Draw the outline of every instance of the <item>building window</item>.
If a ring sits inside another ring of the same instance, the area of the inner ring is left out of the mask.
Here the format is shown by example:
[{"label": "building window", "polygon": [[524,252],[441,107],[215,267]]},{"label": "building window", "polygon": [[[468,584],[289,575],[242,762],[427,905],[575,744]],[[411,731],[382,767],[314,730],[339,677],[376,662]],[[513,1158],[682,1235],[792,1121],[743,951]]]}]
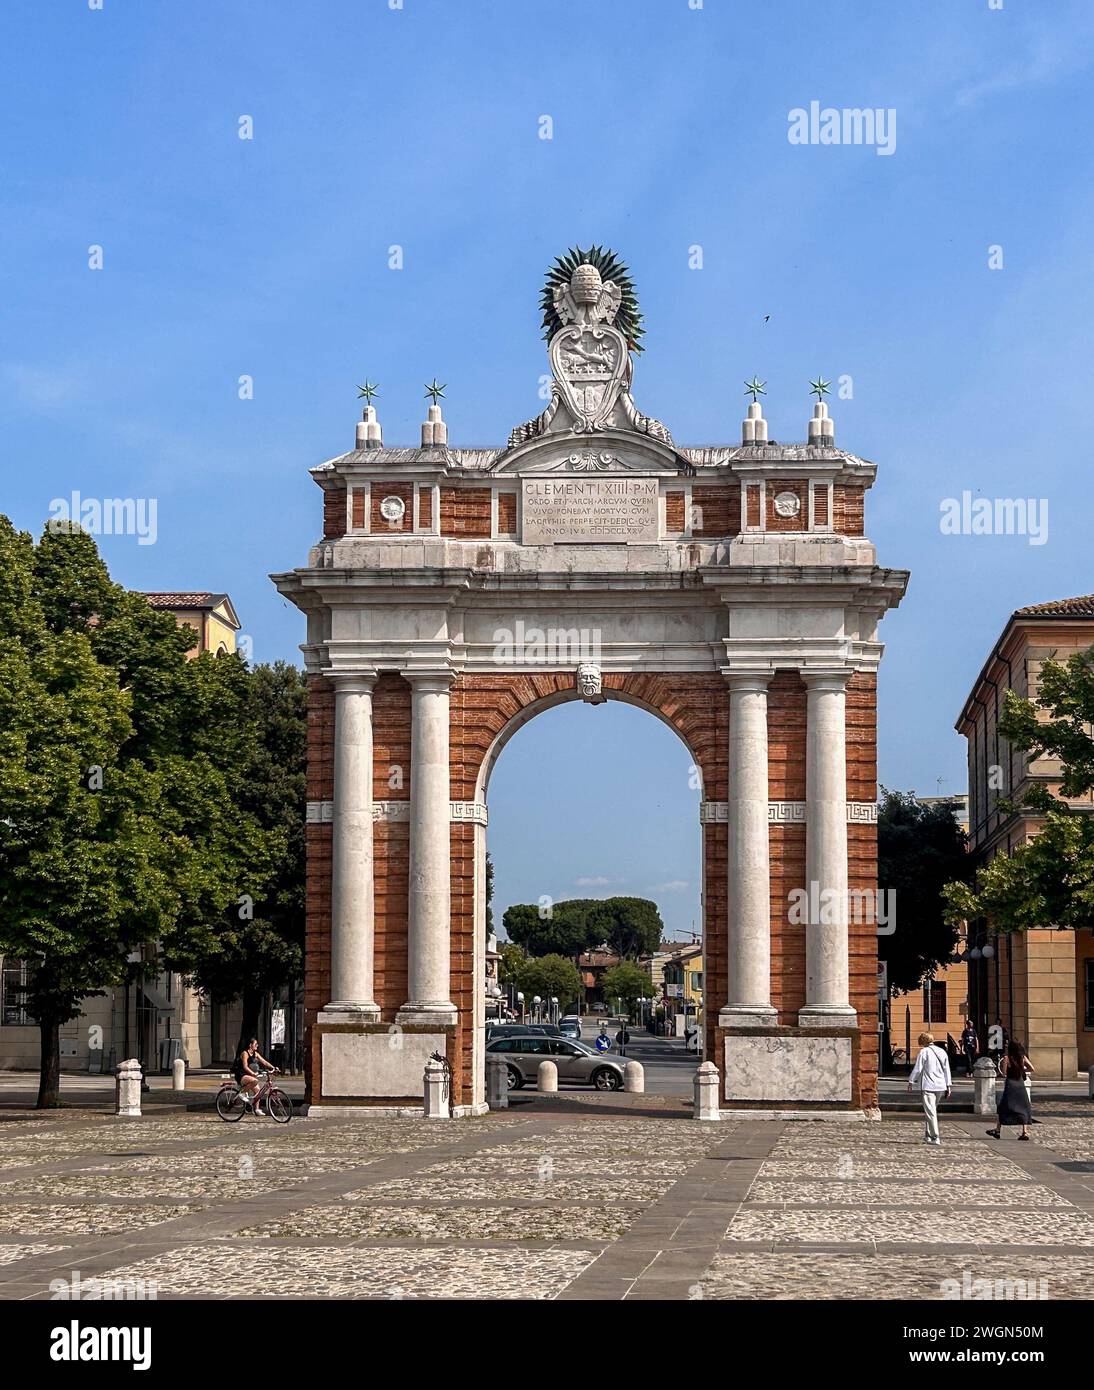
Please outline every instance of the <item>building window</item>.
[{"label": "building window", "polygon": [[923,992],[923,1016],[925,1021],[942,1022],[947,1018],[946,986],[944,982],[932,981],[924,985]]},{"label": "building window", "polygon": [[23,988],[27,983],[27,971],[24,961],[5,956],[0,973],[0,1023],[10,1026],[29,1026],[35,1021],[27,1013]]},{"label": "building window", "polygon": [[1085,1015],[1084,1028],[1094,1029],[1094,958],[1089,958],[1084,961],[1085,973]]}]

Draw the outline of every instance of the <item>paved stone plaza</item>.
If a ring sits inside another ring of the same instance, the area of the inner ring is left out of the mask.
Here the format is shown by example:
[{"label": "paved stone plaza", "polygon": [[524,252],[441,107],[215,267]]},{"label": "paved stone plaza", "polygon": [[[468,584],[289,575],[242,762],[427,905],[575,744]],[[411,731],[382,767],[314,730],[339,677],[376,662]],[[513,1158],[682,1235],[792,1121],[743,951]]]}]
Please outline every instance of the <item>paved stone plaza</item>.
[{"label": "paved stone plaza", "polygon": [[46,1116],[27,1110],[0,1111],[0,1297],[48,1300],[51,1280],[139,1280],[160,1299],[208,1296],[561,1299],[939,1299],[978,1280],[1012,1281],[1050,1299],[1085,1299],[1094,1278],[1094,1109],[1084,1102],[1047,1102],[1031,1143],[988,1139],[984,1120],[946,1118],[942,1150],[925,1147],[917,1121],[898,1117],[878,1123],[730,1121],[700,1125],[677,1103],[625,1097],[569,1097],[557,1103],[526,1098],[511,1111],[445,1123],[394,1119],[223,1123],[212,1113],[162,1105],[133,1121],[77,1109]]}]

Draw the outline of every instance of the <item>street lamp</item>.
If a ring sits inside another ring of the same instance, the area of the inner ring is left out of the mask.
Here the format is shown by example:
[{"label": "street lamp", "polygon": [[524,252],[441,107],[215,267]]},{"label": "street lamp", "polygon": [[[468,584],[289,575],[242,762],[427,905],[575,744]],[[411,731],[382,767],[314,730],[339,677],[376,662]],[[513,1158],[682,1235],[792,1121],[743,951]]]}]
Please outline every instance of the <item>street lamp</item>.
[{"label": "street lamp", "polygon": [[524,1022],[525,1015],[525,1011],[524,1007],[525,999],[523,992],[518,991],[515,996],[515,1001],[519,1007],[519,1011],[522,1023]]},{"label": "street lamp", "polygon": [[541,996],[535,995],[533,999],[533,1021],[537,1023],[541,1021],[540,1012],[542,1001]]}]

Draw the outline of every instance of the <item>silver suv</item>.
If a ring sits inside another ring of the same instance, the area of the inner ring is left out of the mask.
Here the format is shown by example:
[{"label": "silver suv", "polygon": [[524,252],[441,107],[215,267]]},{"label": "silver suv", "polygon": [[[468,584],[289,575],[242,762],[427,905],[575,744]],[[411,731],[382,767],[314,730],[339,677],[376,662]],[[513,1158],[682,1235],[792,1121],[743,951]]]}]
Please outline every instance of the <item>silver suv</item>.
[{"label": "silver suv", "polygon": [[487,1045],[487,1054],[501,1054],[506,1062],[509,1090],[518,1089],[525,1084],[537,1082],[539,1065],[546,1059],[556,1064],[559,1083],[586,1084],[604,1091],[618,1091],[623,1087],[625,1062],[605,1056],[582,1042],[560,1037],[521,1036],[498,1038]]}]

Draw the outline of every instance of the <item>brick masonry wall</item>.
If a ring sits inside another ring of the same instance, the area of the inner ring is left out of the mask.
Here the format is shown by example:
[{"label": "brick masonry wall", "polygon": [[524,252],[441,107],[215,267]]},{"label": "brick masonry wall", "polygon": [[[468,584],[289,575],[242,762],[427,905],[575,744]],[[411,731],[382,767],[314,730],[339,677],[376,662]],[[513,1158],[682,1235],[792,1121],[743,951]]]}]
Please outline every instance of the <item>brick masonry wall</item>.
[{"label": "brick masonry wall", "polygon": [[[371,532],[381,535],[394,532],[409,531],[413,529],[413,502],[414,484],[407,482],[391,482],[373,481],[371,489],[371,505],[370,526]],[[395,522],[388,521],[381,513],[381,502],[388,497],[397,497],[403,502],[405,509],[403,516]]]},{"label": "brick masonry wall", "polygon": [[[808,528],[808,483],[804,481],[789,481],[785,482],[781,481],[769,481],[766,491],[766,508],[765,529],[769,531],[800,531]],[[797,497],[799,502],[799,511],[791,516],[780,516],[774,506],[775,497],[784,493],[790,493]]]},{"label": "brick masonry wall", "polygon": [[346,521],[347,491],[345,487],[324,490],[323,499],[323,534],[326,539],[339,538],[345,534]]},{"label": "brick masonry wall", "polygon": [[833,529],[836,534],[845,535],[864,535],[864,513],[865,493],[863,488],[859,486],[837,484],[833,490],[834,503],[833,510]]},{"label": "brick masonry wall", "polygon": [[727,486],[697,486],[692,489],[693,534],[702,537],[721,537],[739,535],[741,528],[741,490],[738,482]]},{"label": "brick masonry wall", "polygon": [[[460,675],[451,691],[451,799],[473,800],[482,763],[505,725],[536,703],[573,691],[573,674],[565,673]],[[606,675],[605,686],[660,714],[684,739],[702,776],[704,800],[727,799],[728,693],[720,674]],[[409,823],[378,821],[375,828],[376,999],[387,1023],[407,998],[407,923]],[[775,823],[771,827],[772,996],[782,1024],[794,1024],[805,997],[805,928],[789,923],[789,892],[805,886],[805,826]],[[474,828],[456,823],[451,828],[452,868],[451,996],[460,1011],[453,1057],[456,1103],[470,1102],[475,944]],[[726,831],[723,823],[703,827],[705,989],[708,1056],[722,1065],[715,1034],[718,1010],[728,993],[726,953]],[[769,687],[769,776],[771,800],[803,801],[805,797],[805,687],[795,672],[779,672]],[[379,800],[407,800],[410,786],[410,688],[399,674],[384,673],[374,689],[374,796]],[[329,996],[330,825],[308,827],[308,896],[306,1002],[310,1022]],[[851,925],[851,1002],[859,1014],[861,1045],[855,1049],[856,1092],[862,1106],[876,1104],[876,927],[869,921]],[[858,674],[848,683],[848,799],[869,802],[876,798],[875,680]],[[312,678],[309,696],[309,799],[332,798],[333,693],[327,680]],[[850,887],[876,889],[876,825],[852,824],[848,827]]]},{"label": "brick masonry wall", "polygon": [[485,539],[491,536],[491,488],[466,488],[442,487],[440,497],[441,535],[469,539]]}]

